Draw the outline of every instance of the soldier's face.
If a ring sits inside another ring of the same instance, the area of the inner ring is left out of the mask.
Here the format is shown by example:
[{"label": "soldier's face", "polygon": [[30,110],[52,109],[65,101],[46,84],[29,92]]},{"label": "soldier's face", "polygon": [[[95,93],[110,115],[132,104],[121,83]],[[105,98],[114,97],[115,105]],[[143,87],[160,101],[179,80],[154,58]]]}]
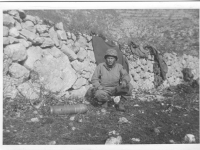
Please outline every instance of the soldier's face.
[{"label": "soldier's face", "polygon": [[116,58],[112,56],[108,56],[107,58],[106,56],[106,64],[111,67],[115,64],[116,60]]}]

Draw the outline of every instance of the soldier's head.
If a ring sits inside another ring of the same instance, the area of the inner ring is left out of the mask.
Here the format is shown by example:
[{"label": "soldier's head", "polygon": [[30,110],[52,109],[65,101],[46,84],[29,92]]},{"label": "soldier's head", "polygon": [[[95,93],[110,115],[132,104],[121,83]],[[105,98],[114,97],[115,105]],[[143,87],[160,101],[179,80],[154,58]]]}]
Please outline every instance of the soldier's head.
[{"label": "soldier's head", "polygon": [[116,62],[118,58],[117,51],[114,49],[111,48],[107,50],[105,56],[104,57],[106,61],[106,64],[110,67],[112,67]]}]

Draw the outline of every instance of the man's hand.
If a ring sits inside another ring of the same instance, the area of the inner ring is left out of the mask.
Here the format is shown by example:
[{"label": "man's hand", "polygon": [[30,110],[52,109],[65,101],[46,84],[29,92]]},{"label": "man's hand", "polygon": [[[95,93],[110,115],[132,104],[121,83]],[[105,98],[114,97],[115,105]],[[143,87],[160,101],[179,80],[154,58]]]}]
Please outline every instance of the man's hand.
[{"label": "man's hand", "polygon": [[122,88],[124,88],[128,85],[127,84],[125,80],[122,80],[121,84]]}]

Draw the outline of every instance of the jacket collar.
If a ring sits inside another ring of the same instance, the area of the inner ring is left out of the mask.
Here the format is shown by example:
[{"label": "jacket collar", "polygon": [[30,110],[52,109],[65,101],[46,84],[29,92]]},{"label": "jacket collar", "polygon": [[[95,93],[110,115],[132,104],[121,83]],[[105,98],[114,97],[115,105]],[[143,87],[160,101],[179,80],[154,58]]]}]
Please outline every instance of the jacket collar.
[{"label": "jacket collar", "polygon": [[115,63],[112,67],[112,68],[108,67],[108,66],[104,61],[103,66],[108,70],[110,70],[115,67],[116,65],[116,61]]}]

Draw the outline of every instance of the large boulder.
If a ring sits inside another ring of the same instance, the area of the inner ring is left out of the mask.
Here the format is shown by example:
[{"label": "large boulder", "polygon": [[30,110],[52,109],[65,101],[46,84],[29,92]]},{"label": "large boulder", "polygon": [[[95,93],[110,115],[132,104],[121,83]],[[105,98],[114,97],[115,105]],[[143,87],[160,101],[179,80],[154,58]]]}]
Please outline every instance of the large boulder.
[{"label": "large boulder", "polygon": [[[46,42],[44,37],[42,37],[39,36],[35,38],[33,42],[33,45],[41,45],[44,43],[44,45],[47,45],[48,44],[47,40]],[[43,42],[45,41],[45,43]],[[41,47],[42,47],[43,46],[41,46]]]},{"label": "large boulder", "polygon": [[3,37],[7,37],[9,34],[9,28],[5,26],[3,26]]},{"label": "large boulder", "polygon": [[64,30],[58,30],[56,31],[58,36],[58,37],[60,40],[67,41],[67,36]]},{"label": "large boulder", "polygon": [[33,70],[34,66],[34,62],[35,64],[36,60],[40,60],[41,58],[42,53],[42,49],[38,46],[34,47],[36,46],[33,46],[27,49],[27,58],[25,62],[24,61],[24,66],[32,70]]},{"label": "large boulder", "polygon": [[40,82],[44,85],[45,89],[47,89],[53,92],[62,92],[67,90],[72,87],[72,86],[75,82],[77,79],[76,73],[72,68],[69,61],[67,56],[65,55],[64,54],[57,58],[56,58],[49,53],[48,50],[45,50],[41,59],[36,61],[34,64],[34,71],[38,72],[38,73],[40,77]]},{"label": "large boulder", "polygon": [[28,79],[29,75],[30,75],[30,71],[28,70],[23,66],[17,63],[12,63],[12,64],[9,68],[9,72],[11,76],[12,77],[18,79],[22,79],[23,81]]},{"label": "large boulder", "polygon": [[87,44],[87,39],[85,37],[81,36],[80,35],[77,41],[80,45],[80,47],[86,48]]},{"label": "large boulder", "polygon": [[13,37],[18,37],[19,35],[19,30],[18,32],[17,28],[13,27],[9,30],[9,35]]},{"label": "large boulder", "polygon": [[63,53],[67,55],[70,61],[72,61],[77,59],[77,55],[69,48],[71,47],[69,47],[64,44],[63,43],[61,50]]},{"label": "large boulder", "polygon": [[75,60],[71,62],[71,64],[75,71],[80,72],[83,70],[83,63],[82,63],[77,60]]},{"label": "large boulder", "polygon": [[82,87],[76,90],[73,90],[68,93],[70,93],[70,97],[83,98],[85,95],[87,91],[87,88],[84,86],[82,86]]},{"label": "large boulder", "polygon": [[21,84],[17,87],[18,90],[26,99],[31,100],[36,100],[40,98],[40,85],[36,83],[33,83],[29,81],[28,81],[26,82],[25,82]]},{"label": "large boulder", "polygon": [[94,63],[90,63],[89,59],[85,59],[82,63],[81,61],[83,69],[83,70],[89,72],[93,72],[95,68],[94,69],[95,65],[92,64]]},{"label": "large boulder", "polygon": [[82,62],[83,60],[84,62],[85,57],[86,59],[87,53],[87,52],[84,48],[80,47],[80,49],[78,53],[77,52],[77,56],[78,60]]},{"label": "large boulder", "polygon": [[34,23],[35,25],[37,23],[36,18],[36,17],[30,15],[26,15],[26,18],[25,16],[24,21],[30,21]]},{"label": "large boulder", "polygon": [[63,30],[64,32],[63,23],[61,21],[59,24],[58,22],[55,26],[56,29],[59,30]]},{"label": "large boulder", "polygon": [[44,38],[44,41],[41,46],[42,48],[49,47],[53,47],[54,45],[54,41],[50,38]]},{"label": "large boulder", "polygon": [[36,25],[35,28],[36,26],[36,31],[41,34],[42,33],[49,31],[48,30],[48,29],[47,25]]},{"label": "large boulder", "polygon": [[79,77],[75,83],[72,88],[76,90],[77,89],[81,88],[82,86],[87,84],[87,80],[86,79],[81,77],[80,79]]},{"label": "large boulder", "polygon": [[59,46],[59,40],[57,34],[57,33],[54,29],[54,27],[51,27],[49,31],[50,36],[51,38],[54,42],[57,47]]},{"label": "large boulder", "polygon": [[15,21],[15,19],[11,16],[7,14],[3,14],[3,25],[9,27],[9,28],[14,27]]},{"label": "large boulder", "polygon": [[80,43],[76,42],[74,42],[71,47],[73,51],[77,54],[79,52],[80,48]]},{"label": "large boulder", "polygon": [[19,33],[26,38],[28,40],[32,41],[36,38],[36,34],[35,33],[25,29],[21,29],[23,30]]},{"label": "large boulder", "polygon": [[27,48],[31,46],[33,44],[31,42],[24,39],[17,39],[19,40],[19,44],[20,43],[26,47]]},{"label": "large boulder", "polygon": [[33,22],[29,21],[25,21],[27,22],[24,22],[21,24],[23,29],[26,29],[34,33],[36,33],[36,30],[34,25]]},{"label": "large boulder", "polygon": [[12,58],[13,61],[21,61],[25,60],[27,55],[26,48],[25,46],[20,43],[16,44],[14,44],[6,46],[4,50],[4,54],[11,58]]},{"label": "large boulder", "polygon": [[64,56],[64,53],[59,50],[61,49],[59,49],[54,46],[55,47],[53,47],[49,49],[48,50],[49,53],[56,58],[63,56]]},{"label": "large boulder", "polygon": [[83,71],[81,75],[83,78],[89,79],[91,74],[90,72],[84,71]]}]

